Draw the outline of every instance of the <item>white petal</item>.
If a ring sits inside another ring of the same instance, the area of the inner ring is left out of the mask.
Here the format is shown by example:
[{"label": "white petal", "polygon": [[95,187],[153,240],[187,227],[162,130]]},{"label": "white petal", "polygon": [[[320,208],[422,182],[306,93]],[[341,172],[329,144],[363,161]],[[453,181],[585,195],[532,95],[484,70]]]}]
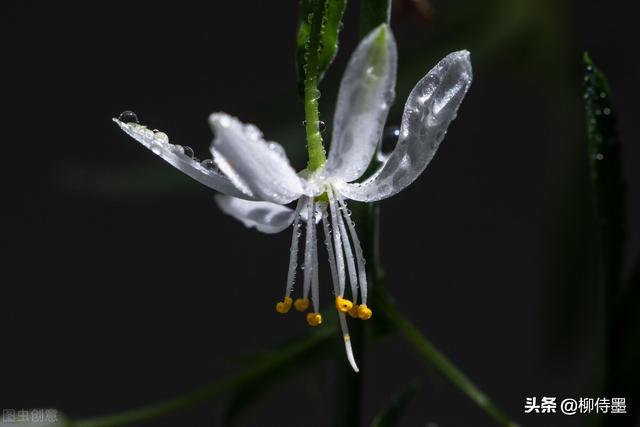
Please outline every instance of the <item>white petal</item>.
[{"label": "white petal", "polygon": [[389,109],[393,101],[397,61],[396,45],[392,34],[387,25],[381,25],[366,36],[352,55],[341,82],[335,113],[331,147],[327,164],[328,175],[338,176],[348,183],[362,176],[370,162],[380,139]]},{"label": "white petal", "polygon": [[257,199],[282,204],[286,204],[298,198],[303,192],[304,184],[282,154],[278,145],[272,145],[264,140],[260,131],[254,125],[245,125],[235,118],[223,113],[215,113],[208,118],[215,135],[211,148],[214,160],[223,173],[238,187],[255,195]]},{"label": "white petal", "polygon": [[217,204],[223,212],[241,221],[246,227],[250,228],[254,227],[259,231],[270,234],[282,231],[292,224],[295,214],[294,210],[282,205],[268,202],[254,201],[250,201],[228,196],[220,195],[216,195],[215,198]]},{"label": "white petal", "polygon": [[360,201],[377,201],[394,195],[412,183],[424,170],[433,157],[443,138],[450,123],[456,116],[458,108],[472,81],[472,69],[468,51],[459,51],[450,54],[438,63],[414,88],[407,101],[404,111],[398,144],[384,165],[370,178],[359,184],[342,184],[341,193],[348,198]]},{"label": "white petal", "polygon": [[213,164],[212,160],[198,161],[194,160],[190,155],[185,154],[185,150],[182,146],[169,143],[168,137],[165,133],[148,129],[146,126],[135,123],[126,123],[114,118],[113,121],[120,126],[121,129],[141,144],[166,161],[195,180],[217,191],[234,196],[249,199],[253,198],[250,193],[244,193],[237,189],[228,178],[221,173]]}]

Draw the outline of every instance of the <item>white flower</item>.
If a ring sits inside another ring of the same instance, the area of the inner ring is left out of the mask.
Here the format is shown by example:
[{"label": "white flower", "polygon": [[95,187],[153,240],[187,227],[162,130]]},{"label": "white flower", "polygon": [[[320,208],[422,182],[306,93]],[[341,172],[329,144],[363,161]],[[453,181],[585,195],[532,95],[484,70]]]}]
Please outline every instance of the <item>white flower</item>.
[{"label": "white flower", "polygon": [[[361,246],[345,200],[372,202],[392,196],[411,184],[422,172],[433,157],[472,80],[470,57],[467,51],[454,52],[445,57],[415,86],[406,102],[397,145],[378,170],[362,182],[357,182],[369,165],[380,141],[389,108],[393,100],[396,74],[396,47],[392,34],[386,25],[382,25],[364,38],[351,58],[341,82],[334,119],[331,150],[325,165],[317,171],[296,173],[289,163],[281,146],[264,140],[260,130],[223,113],[212,114],[209,118],[215,137],[211,145],[212,160],[198,161],[192,158],[192,150],[168,143],[167,134],[152,131],[134,121],[114,120],[125,132],[168,162],[193,178],[223,194],[215,196],[220,208],[245,224],[265,233],[277,233],[294,224],[287,280],[284,299],[276,307],[278,312],[285,313],[293,306],[300,311],[306,311],[311,303],[313,310],[307,314],[307,322],[314,327],[322,322],[320,311],[316,224],[322,223],[333,282],[333,288],[348,359],[354,370],[358,370],[354,359],[347,327],[346,314],[366,320],[371,317],[372,311],[367,305],[367,278]],[[301,297],[294,302],[291,297],[298,262],[298,240],[304,223],[305,230],[304,275]],[[350,300],[345,297],[347,279],[350,287]],[[295,209],[284,206],[297,200]]]}]

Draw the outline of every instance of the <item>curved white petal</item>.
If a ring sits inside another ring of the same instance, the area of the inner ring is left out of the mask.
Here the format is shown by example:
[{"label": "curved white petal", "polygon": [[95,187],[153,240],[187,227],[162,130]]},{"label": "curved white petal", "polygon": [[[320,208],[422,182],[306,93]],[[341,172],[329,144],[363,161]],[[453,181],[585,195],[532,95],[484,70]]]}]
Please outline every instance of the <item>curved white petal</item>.
[{"label": "curved white petal", "polygon": [[215,113],[209,116],[209,121],[215,135],[211,148],[215,163],[230,180],[240,189],[254,195],[257,199],[282,204],[286,204],[298,198],[304,192],[304,183],[289,164],[287,158],[282,156],[281,146],[264,141],[261,133],[254,125],[244,124],[235,118],[223,113]]},{"label": "curved white petal", "polygon": [[113,121],[126,133],[147,148],[170,164],[197,181],[217,191],[234,196],[247,199],[253,199],[252,193],[244,193],[237,189],[229,179],[216,168],[211,160],[205,160],[201,162],[193,159],[190,155],[185,153],[185,148],[181,146],[169,143],[169,138],[165,133],[157,131],[152,131],[145,126],[137,123],[126,123],[114,118]]},{"label": "curved white petal", "polygon": [[362,176],[369,165],[381,136],[389,109],[393,101],[397,62],[396,45],[392,34],[387,25],[381,25],[366,36],[359,45],[353,54],[341,81],[334,119],[332,143],[326,168],[329,175],[337,176],[348,183]]},{"label": "curved white petal", "polygon": [[355,184],[344,184],[340,186],[341,193],[348,198],[360,201],[377,201],[394,195],[412,183],[424,170],[433,157],[443,138],[450,123],[456,116],[458,108],[472,81],[472,70],[469,51],[459,51],[450,54],[438,63],[414,88],[408,98],[403,115],[398,144],[385,163],[373,176],[361,183]]},{"label": "curved white petal", "polygon": [[219,195],[215,195],[215,201],[223,212],[239,220],[248,228],[255,228],[259,231],[270,234],[281,232],[294,222],[295,211],[285,206],[269,202],[255,201],[249,201],[229,196]]}]

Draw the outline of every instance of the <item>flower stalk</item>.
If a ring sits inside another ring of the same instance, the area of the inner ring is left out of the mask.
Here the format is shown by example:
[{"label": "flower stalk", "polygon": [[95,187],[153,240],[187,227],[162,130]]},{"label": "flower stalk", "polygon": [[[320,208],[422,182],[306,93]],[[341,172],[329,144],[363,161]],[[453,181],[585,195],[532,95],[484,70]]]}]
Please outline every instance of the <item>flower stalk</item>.
[{"label": "flower stalk", "polygon": [[319,61],[320,43],[323,15],[317,11],[322,8],[317,7],[315,13],[311,14],[310,19],[312,20],[310,32],[311,36],[306,46],[305,61],[304,98],[306,137],[307,141],[308,157],[307,171],[311,173],[323,167],[326,162],[326,153],[323,145],[322,136],[320,132],[318,99],[320,98],[320,91],[318,90],[319,74]]}]

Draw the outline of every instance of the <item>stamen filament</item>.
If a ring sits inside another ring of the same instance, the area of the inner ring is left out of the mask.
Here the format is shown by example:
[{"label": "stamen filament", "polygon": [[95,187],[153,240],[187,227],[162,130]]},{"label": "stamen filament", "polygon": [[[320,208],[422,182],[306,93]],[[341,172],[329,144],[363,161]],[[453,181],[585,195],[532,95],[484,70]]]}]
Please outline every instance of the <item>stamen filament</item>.
[{"label": "stamen filament", "polygon": [[285,295],[289,299],[294,285],[297,267],[298,257],[298,243],[300,232],[300,213],[304,203],[303,198],[300,198],[297,204],[294,214],[293,232],[291,242],[289,263],[286,288]]},{"label": "stamen filament", "polygon": [[336,296],[344,297],[345,279],[345,270],[344,259],[341,235],[337,217],[338,213],[335,211],[337,210],[335,198],[332,189],[327,192],[329,198],[329,202],[332,224],[332,229],[336,259],[336,263],[338,280],[338,293]]},{"label": "stamen filament", "polygon": [[343,337],[347,358],[354,371],[357,373],[359,370],[354,357],[352,346],[347,324],[345,313],[338,312],[340,324],[343,335]]},{"label": "stamen filament", "polygon": [[312,267],[313,271],[311,293],[311,297],[315,312],[319,312],[319,277],[318,264],[317,241],[317,235],[315,219],[315,204],[313,200],[310,200],[311,212],[312,216],[308,217],[308,223],[311,223],[312,239]]},{"label": "stamen filament", "polygon": [[357,303],[358,293],[358,277],[356,269],[354,257],[350,242],[348,240],[348,235],[344,224],[344,220],[343,215],[340,214],[340,211],[342,211],[342,207],[339,207],[338,219],[338,223],[340,228],[341,236],[343,236],[343,244],[349,275],[353,303]]},{"label": "stamen filament", "polygon": [[343,198],[337,193],[337,198],[342,212],[347,224],[355,251],[358,268],[359,279],[361,298],[362,304],[367,304],[368,287],[365,263],[366,263],[360,242],[353,222],[348,212],[347,206]]},{"label": "stamen filament", "polygon": [[327,253],[331,272],[332,276],[332,281],[334,290],[334,294],[337,295],[339,291],[338,284],[338,277],[336,269],[335,256],[331,235],[329,227],[328,212],[327,214],[326,203],[322,209],[322,222],[324,231],[325,239],[325,244],[327,249]]},{"label": "stamen filament", "polygon": [[306,300],[308,298],[313,272],[313,256],[312,252],[313,240],[313,228],[315,228],[315,224],[313,216],[313,201],[309,198],[306,205],[307,209],[306,236],[305,241],[304,270],[303,296]]}]

